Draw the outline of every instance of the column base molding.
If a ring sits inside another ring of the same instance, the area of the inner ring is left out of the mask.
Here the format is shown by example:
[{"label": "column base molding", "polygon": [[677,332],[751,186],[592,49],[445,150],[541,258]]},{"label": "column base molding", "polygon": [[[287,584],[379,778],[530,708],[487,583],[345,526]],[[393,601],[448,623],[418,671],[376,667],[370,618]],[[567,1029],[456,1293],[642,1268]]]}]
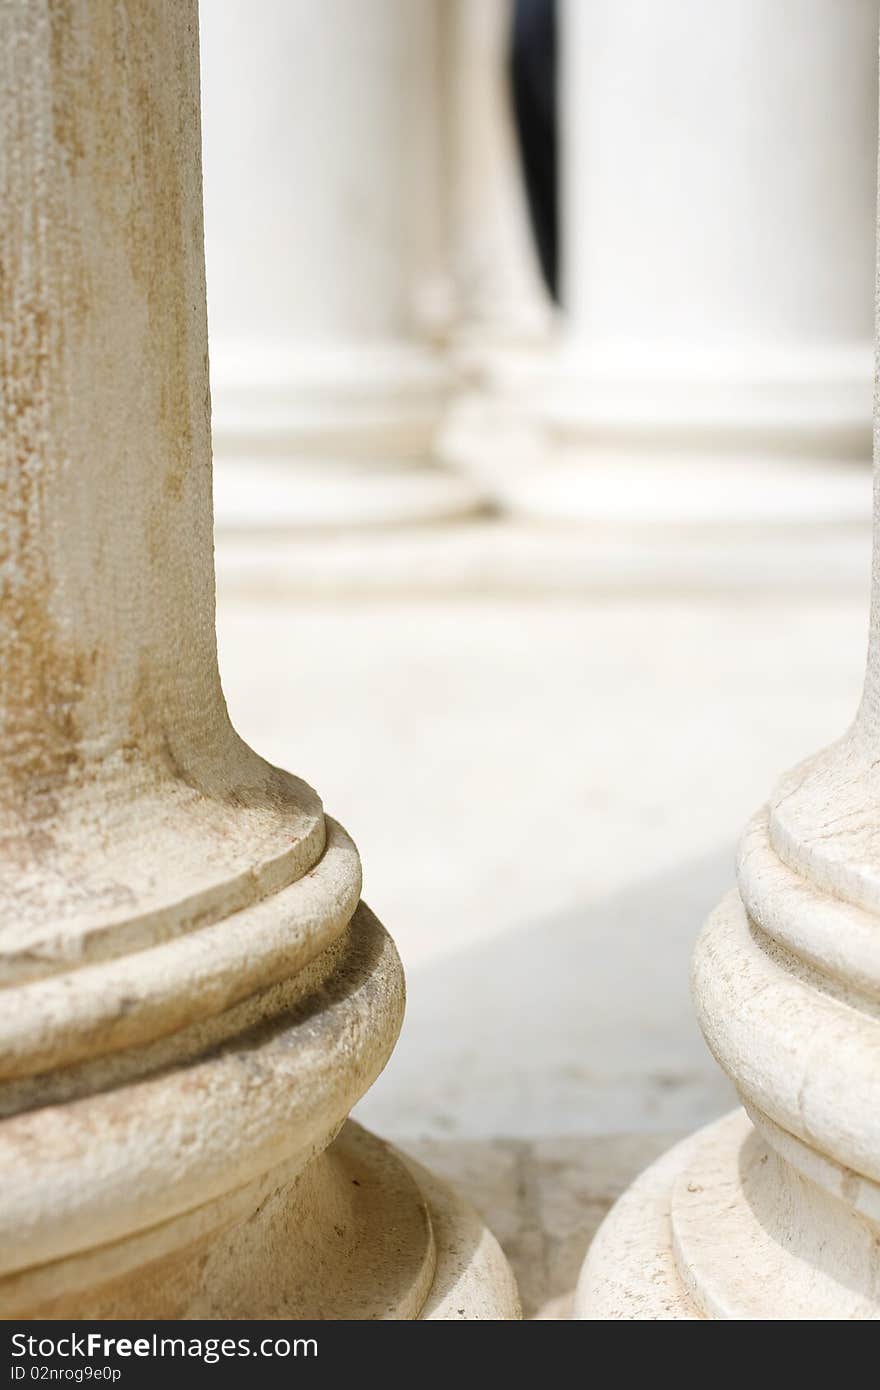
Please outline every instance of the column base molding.
[{"label": "column base molding", "polygon": [[615,525],[626,527],[819,523],[861,521],[869,515],[871,439],[871,353],[856,346],[822,351],[812,350],[699,357],[695,352],[662,354],[647,363],[637,354],[603,352],[601,366],[572,345],[546,366],[540,410],[549,445],[544,463],[513,479],[504,499],[514,511],[539,519]]},{"label": "column base molding", "polygon": [[877,1235],[877,1228],[791,1167],[740,1110],[687,1138],[647,1169],[617,1203],[598,1232],[582,1271],[576,1295],[574,1317],[586,1320],[875,1320],[880,1318],[880,1303],[864,1291]]},{"label": "column base molding", "polygon": [[223,346],[212,353],[212,390],[216,521],[219,532],[266,532],[379,527],[451,519],[479,510],[484,502],[478,486],[437,460],[434,447],[452,383],[444,362],[432,351],[408,344],[370,343],[305,347],[295,343],[276,345],[244,344]]},{"label": "column base molding", "polygon": [[845,455],[822,458],[806,452],[783,456],[766,451],[725,453],[722,449],[695,452],[688,442],[659,448],[653,444],[640,450],[589,441],[557,447],[545,466],[514,475],[504,485],[504,503],[516,514],[539,521],[613,528],[629,535],[643,529],[686,532],[707,527],[780,527],[867,524],[871,505],[870,443],[866,432],[862,461]]},{"label": "column base molding", "polygon": [[484,500],[478,487],[467,478],[423,459],[389,465],[378,462],[366,466],[328,460],[303,460],[293,455],[270,463],[249,456],[217,460],[214,477],[216,526],[221,535],[267,536],[292,533],[380,529],[448,521],[473,515],[483,508]]},{"label": "column base molding", "polygon": [[[510,1319],[520,1317],[514,1279],[499,1247],[473,1210],[436,1179],[350,1120],[335,1141],[290,1182],[282,1169],[263,1178],[243,1220],[233,1220],[229,1198],[156,1229],[58,1264],[32,1270],[7,1283],[3,1315],[52,1319],[243,1319],[367,1320],[382,1319]],[[130,1265],[128,1274],[119,1275],[120,1260]],[[75,1279],[76,1293],[61,1291]]]}]

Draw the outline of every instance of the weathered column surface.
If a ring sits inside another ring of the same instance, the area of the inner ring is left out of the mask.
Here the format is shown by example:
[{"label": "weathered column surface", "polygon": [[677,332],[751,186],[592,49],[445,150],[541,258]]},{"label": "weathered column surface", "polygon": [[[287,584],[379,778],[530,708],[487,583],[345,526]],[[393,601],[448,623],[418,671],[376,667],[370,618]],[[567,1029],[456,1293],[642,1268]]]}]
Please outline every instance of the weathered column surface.
[{"label": "weathered column surface", "polygon": [[577,1310],[583,1318],[879,1319],[880,1315],[880,489],[875,486],[872,618],[865,690],[854,724],[841,740],[788,773],[744,833],[738,860],[736,887],[710,919],[695,950],[693,988],[699,1020],[709,1046],[738,1089],[744,1107],[680,1144],[643,1175],[611,1212],[589,1252],[578,1289]]},{"label": "weathered column surface", "polygon": [[719,6],[692,0],[567,0],[562,6],[563,298],[570,328],[543,406],[552,453],[515,497],[533,515],[626,524],[861,519],[864,503],[858,469],[834,466],[869,457],[878,0],[742,0]]},{"label": "weathered column surface", "polygon": [[451,386],[448,368],[420,333],[417,299],[437,218],[433,95],[439,72],[436,0],[265,0],[257,20],[248,0],[212,0],[201,12],[206,231],[218,524],[224,528],[352,526],[440,519],[471,510],[478,500],[472,485],[436,463],[433,446]]},{"label": "weathered column surface", "polygon": [[516,1296],[500,1251],[472,1212],[345,1116],[387,1061],[401,1021],[404,982],[393,944],[360,899],[358,851],[306,784],[261,760],[231,729],[218,677],[214,629],[210,442],[199,139],[197,12],[192,0],[10,1],[0,11],[0,112],[3,446],[0,495],[0,1315],[7,1317],[514,1317]]}]

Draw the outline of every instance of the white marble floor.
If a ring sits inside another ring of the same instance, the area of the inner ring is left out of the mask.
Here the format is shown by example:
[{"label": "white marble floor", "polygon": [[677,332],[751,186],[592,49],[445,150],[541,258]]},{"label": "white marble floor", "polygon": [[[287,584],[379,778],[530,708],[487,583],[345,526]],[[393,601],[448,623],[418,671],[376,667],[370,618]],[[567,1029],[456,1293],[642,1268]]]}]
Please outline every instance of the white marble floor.
[{"label": "white marble floor", "polygon": [[307,777],[359,842],[365,865],[365,895],[397,940],[409,978],[409,1013],[395,1057],[359,1109],[359,1116],[389,1137],[481,1146],[489,1139],[554,1142],[560,1137],[689,1129],[728,1106],[731,1098],[693,1023],[688,994],[688,956],[702,919],[731,881],[735,836],[784,768],[844,730],[858,699],[866,638],[867,583],[823,583],[820,543],[799,582],[790,564],[786,583],[692,585],[686,594],[645,581],[621,588],[583,583],[529,597],[527,583],[498,592],[403,592],[382,595],[354,582],[323,596],[280,585],[274,594],[230,583],[222,546],[219,553],[221,666],[232,716],[241,733],[270,758]]}]

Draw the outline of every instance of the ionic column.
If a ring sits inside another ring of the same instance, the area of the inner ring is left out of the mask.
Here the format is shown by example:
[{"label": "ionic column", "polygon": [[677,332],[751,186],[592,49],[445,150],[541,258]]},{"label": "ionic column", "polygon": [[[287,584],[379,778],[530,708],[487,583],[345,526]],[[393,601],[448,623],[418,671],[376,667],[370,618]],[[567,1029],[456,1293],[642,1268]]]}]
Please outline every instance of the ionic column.
[{"label": "ionic column", "polygon": [[868,457],[876,108],[877,0],[743,0],[719,6],[696,0],[566,0],[562,8],[563,299],[570,330],[544,404],[551,454],[517,494],[517,503],[534,515],[634,524],[848,518],[862,513],[857,471],[833,465]]},{"label": "ionic column", "polygon": [[430,520],[467,513],[479,502],[473,486],[435,461],[434,444],[451,385],[447,367],[420,330],[418,296],[434,254],[438,201],[433,95],[439,76],[436,0],[266,0],[257,19],[247,0],[213,0],[201,12],[206,236],[219,528],[349,526]]},{"label": "ionic column", "polygon": [[0,497],[0,1316],[94,1318],[383,1318],[516,1316],[515,1290],[497,1246],[468,1209],[345,1116],[385,1063],[401,1022],[404,980],[392,942],[360,899],[358,851],[305,783],[259,758],[230,727],[218,676],[214,629],[210,437],[202,231],[197,16],[192,0],[10,1],[0,11],[0,138],[3,440]]},{"label": "ionic column", "polygon": [[787,774],[744,833],[738,860],[736,888],[713,914],[696,948],[692,988],[699,1020],[710,1048],[739,1091],[744,1108],[686,1140],[645,1173],[615,1207],[596,1238],[581,1276],[576,1308],[583,1318],[879,1319],[880,1315],[880,489],[873,509],[875,556],[868,665],[863,698],[852,727],[841,740]]}]

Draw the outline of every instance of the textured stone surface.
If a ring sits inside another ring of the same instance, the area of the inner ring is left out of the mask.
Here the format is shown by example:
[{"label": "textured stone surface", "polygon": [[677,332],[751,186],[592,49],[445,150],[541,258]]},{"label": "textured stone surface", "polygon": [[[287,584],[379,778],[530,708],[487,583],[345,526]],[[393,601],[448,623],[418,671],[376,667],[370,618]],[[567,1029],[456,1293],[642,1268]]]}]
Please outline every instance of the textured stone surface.
[{"label": "textured stone surface", "polygon": [[396,1152],[344,1121],[383,1066],[400,1030],[404,998],[402,966],[389,936],[362,902],[358,851],[305,783],[263,760],[232,729],[219,682],[214,624],[209,397],[202,241],[196,5],[188,0],[40,6],[13,0],[0,15],[0,146],[4,431],[0,473],[0,977],[3,1025],[0,1056],[0,1311],[6,1317],[518,1317],[513,1280],[496,1244],[474,1213],[427,1178],[428,1193]]}]

